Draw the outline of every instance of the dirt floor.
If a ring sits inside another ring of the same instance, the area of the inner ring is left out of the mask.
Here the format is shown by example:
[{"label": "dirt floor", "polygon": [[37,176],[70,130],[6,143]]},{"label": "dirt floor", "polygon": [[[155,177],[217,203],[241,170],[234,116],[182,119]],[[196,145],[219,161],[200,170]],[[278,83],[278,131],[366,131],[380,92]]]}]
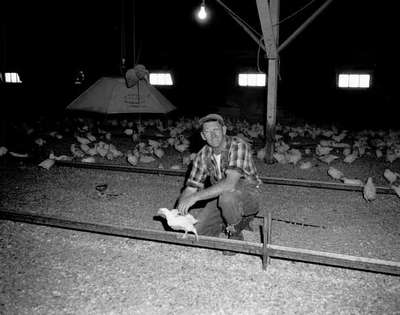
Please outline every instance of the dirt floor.
[{"label": "dirt floor", "polygon": [[[259,257],[241,254],[231,257],[224,256],[218,251],[107,236],[5,221],[0,221],[0,245],[2,254],[0,260],[0,314],[400,314],[400,277],[273,259],[267,271],[263,271]],[[111,225],[162,230],[163,226],[155,216],[160,207],[172,208],[185,179],[176,177],[61,167],[55,166],[48,171],[23,162],[1,167],[0,192],[1,210],[21,211],[70,219]],[[369,203],[364,200],[361,192],[353,192],[271,185],[263,185],[263,207],[273,212],[272,244],[396,261],[400,261],[400,197],[378,194],[377,199]],[[328,166],[322,163],[310,170],[301,170],[292,165],[265,165],[257,162],[261,175],[266,176],[322,180],[331,181],[326,172]],[[386,185],[381,173],[388,166],[384,163],[373,163],[365,158],[350,166],[338,163],[332,165],[353,176],[364,180],[373,175],[377,184]],[[260,242],[260,236],[256,228],[254,232],[245,232],[246,241]],[[98,184],[107,184],[109,197],[100,197],[95,188]],[[288,224],[277,219],[307,223],[316,227]],[[399,164],[392,164],[393,171],[399,171]]]}]

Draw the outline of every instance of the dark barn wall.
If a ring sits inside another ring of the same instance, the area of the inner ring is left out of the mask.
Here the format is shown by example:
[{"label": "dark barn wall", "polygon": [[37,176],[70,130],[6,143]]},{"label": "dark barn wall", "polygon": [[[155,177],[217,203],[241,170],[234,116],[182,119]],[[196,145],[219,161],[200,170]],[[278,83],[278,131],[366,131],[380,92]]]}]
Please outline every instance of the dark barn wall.
[{"label": "dark barn wall", "polygon": [[[329,124],[335,122],[353,126],[360,125],[389,126],[397,123],[395,114],[399,101],[395,77],[398,54],[390,29],[396,11],[384,6],[377,6],[358,0],[351,3],[336,1],[286,48],[280,53],[280,78],[278,88],[278,122],[292,120],[299,122],[306,121]],[[193,19],[192,13],[199,3],[181,2],[178,12],[167,2],[149,0],[145,2],[136,1],[136,35],[133,43],[130,15],[126,12],[126,53],[128,57],[128,67],[132,65],[132,53],[135,45],[136,61],[151,70],[167,69],[172,71],[176,85],[170,88],[158,88],[186,116],[198,116],[210,111],[220,111],[231,115],[258,121],[263,117],[266,100],[265,90],[236,87],[236,75],[243,67],[267,71],[265,56],[262,52],[258,54],[258,47],[219,5],[213,2],[209,3],[214,15],[208,25],[199,26]],[[4,71],[18,71],[24,83],[20,86],[3,85],[1,105],[5,111],[26,116],[30,113],[60,111],[81,92],[101,76],[120,75],[121,37],[121,2],[88,4],[81,1],[56,3],[30,3],[22,13],[17,4],[9,5],[4,21],[13,28],[6,29],[7,56]],[[358,64],[372,70],[373,80],[371,89],[361,91],[336,89],[336,72],[342,65]],[[260,32],[255,2],[237,3],[233,0],[229,4],[243,18]],[[318,6],[307,9],[294,19],[280,25],[281,42],[291,34]],[[281,17],[287,16],[305,3],[302,0],[281,3]],[[74,75],[81,69],[87,71],[87,81],[81,86],[73,86]],[[132,9],[130,1],[126,1],[128,11]],[[13,23],[18,18],[19,23]]]}]

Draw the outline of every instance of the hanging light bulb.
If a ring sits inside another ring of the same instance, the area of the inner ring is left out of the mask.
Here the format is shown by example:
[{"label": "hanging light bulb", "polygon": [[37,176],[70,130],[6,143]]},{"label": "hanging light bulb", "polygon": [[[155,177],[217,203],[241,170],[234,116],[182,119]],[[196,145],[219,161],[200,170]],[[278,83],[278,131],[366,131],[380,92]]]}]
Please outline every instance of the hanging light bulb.
[{"label": "hanging light bulb", "polygon": [[197,14],[197,16],[200,21],[205,21],[207,18],[207,13],[205,5],[205,0],[203,0],[199,10]]}]

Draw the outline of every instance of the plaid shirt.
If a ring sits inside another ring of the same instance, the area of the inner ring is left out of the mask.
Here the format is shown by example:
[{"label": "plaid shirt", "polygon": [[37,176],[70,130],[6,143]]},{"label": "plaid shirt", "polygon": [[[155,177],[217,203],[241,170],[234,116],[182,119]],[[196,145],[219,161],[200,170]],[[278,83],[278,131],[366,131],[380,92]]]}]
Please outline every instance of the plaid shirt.
[{"label": "plaid shirt", "polygon": [[257,175],[257,171],[252,158],[251,148],[249,144],[240,138],[236,137],[225,136],[226,142],[221,154],[220,165],[218,169],[218,165],[213,153],[213,149],[208,145],[206,145],[199,151],[194,160],[192,169],[186,185],[200,189],[204,188],[204,183],[209,175],[211,183],[214,184],[220,181],[226,177],[226,171],[230,169],[239,171],[242,175],[242,177],[250,180],[258,184],[262,183]]}]

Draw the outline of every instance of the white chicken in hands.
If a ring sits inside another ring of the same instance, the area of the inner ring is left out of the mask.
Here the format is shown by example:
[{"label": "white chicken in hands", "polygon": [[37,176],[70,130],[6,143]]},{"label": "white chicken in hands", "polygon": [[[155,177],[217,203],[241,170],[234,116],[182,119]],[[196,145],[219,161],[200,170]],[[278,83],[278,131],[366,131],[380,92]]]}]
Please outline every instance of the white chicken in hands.
[{"label": "white chicken in hands", "polygon": [[183,230],[185,233],[182,238],[186,238],[189,231],[195,234],[196,240],[197,242],[198,240],[198,236],[196,228],[194,226],[198,221],[198,220],[194,218],[191,214],[181,215],[178,211],[177,209],[168,210],[167,208],[160,208],[157,213],[157,214],[166,218],[168,226],[175,230]]}]

